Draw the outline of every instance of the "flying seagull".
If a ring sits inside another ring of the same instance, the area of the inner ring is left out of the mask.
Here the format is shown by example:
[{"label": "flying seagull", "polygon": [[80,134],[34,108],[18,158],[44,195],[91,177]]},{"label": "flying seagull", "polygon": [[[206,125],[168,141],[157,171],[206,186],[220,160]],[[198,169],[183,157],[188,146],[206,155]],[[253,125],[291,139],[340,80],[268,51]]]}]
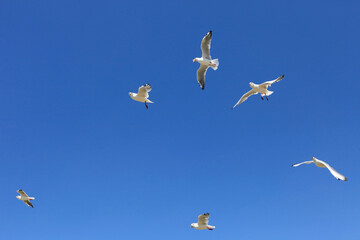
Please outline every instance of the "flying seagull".
[{"label": "flying seagull", "polygon": [[21,189],[17,191],[20,195],[21,196],[16,196],[17,199],[21,200],[27,205],[33,208],[33,206],[31,202],[30,201],[30,200],[34,200],[35,199],[34,197],[30,197]]},{"label": "flying seagull", "polygon": [[268,87],[270,87],[273,83],[278,82],[284,78],[284,75],[282,75],[274,80],[265,82],[261,84],[255,84],[252,82],[249,83],[249,84],[252,89],[248,92],[243,95],[240,99],[234,106],[233,108],[242,103],[246,100],[252,95],[260,93],[261,95],[261,99],[264,100],[263,96],[265,96],[268,101],[268,97],[266,97],[270,95],[274,92],[272,91],[268,91]]},{"label": "flying seagull", "polygon": [[204,230],[206,229],[211,230],[215,229],[215,226],[208,225],[209,219],[209,213],[204,213],[206,214],[199,215],[198,218],[198,223],[193,223],[191,224],[191,228],[194,228],[198,230]]},{"label": "flying seagull", "polygon": [[129,92],[130,97],[135,101],[144,102],[147,109],[148,109],[148,107],[147,103],[154,103],[148,99],[149,95],[148,92],[150,92],[152,88],[150,84],[149,83],[145,85],[143,85],[138,89],[138,93],[135,93]]},{"label": "flying seagull", "polygon": [[336,179],[340,180],[347,181],[347,178],[341,174],[339,173],[328,164],[325,162],[318,159],[314,157],[313,156],[312,161],[307,161],[300,163],[292,165],[294,167],[296,167],[303,164],[308,164],[315,163],[316,166],[323,168],[327,168]]},{"label": "flying seagull", "polygon": [[209,31],[202,40],[201,44],[202,56],[201,58],[197,58],[193,59],[193,63],[194,62],[196,61],[200,63],[200,66],[197,72],[197,80],[201,88],[204,90],[205,84],[205,78],[208,67],[210,67],[214,69],[212,70],[217,70],[219,63],[218,59],[213,59],[212,61],[210,54],[210,47],[211,43],[212,31]]}]

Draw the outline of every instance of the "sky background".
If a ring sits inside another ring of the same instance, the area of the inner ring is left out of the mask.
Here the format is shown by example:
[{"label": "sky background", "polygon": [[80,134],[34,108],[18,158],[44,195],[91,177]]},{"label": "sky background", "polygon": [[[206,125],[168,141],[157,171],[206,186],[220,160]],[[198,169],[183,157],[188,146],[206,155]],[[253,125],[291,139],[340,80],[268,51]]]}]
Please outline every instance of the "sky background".
[{"label": "sky background", "polygon": [[[1,0],[0,8],[0,239],[9,240],[117,239],[136,240],[232,239],[263,240],[337,239],[360,240],[360,165],[359,128],[360,116],[359,77],[360,1],[72,1],[19,1]],[[208,70],[205,91],[201,90],[196,80],[197,63],[192,63],[192,59],[201,56],[200,44],[203,37],[209,30],[213,30],[211,56],[220,60],[219,70]],[[286,77],[269,89],[275,93],[263,102],[258,94],[232,110],[230,109],[249,88],[248,82],[261,83],[282,75]],[[327,170],[308,165],[292,168],[291,164],[311,160],[312,155],[325,161],[348,178],[348,182],[337,181]],[[136,92],[139,86],[148,83],[152,85],[149,108],[130,99],[128,92]],[[198,231],[189,227],[203,212],[210,212],[210,224],[217,226],[214,231]],[[19,188],[35,198],[33,210],[15,198]]]}]

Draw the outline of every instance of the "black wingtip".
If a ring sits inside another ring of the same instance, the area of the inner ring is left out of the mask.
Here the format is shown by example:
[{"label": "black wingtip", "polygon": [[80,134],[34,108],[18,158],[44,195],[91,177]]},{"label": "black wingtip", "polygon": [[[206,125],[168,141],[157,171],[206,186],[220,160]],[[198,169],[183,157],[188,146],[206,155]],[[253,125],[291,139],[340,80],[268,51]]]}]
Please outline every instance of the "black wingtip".
[{"label": "black wingtip", "polygon": [[283,73],[282,77],[283,79],[285,75]]}]

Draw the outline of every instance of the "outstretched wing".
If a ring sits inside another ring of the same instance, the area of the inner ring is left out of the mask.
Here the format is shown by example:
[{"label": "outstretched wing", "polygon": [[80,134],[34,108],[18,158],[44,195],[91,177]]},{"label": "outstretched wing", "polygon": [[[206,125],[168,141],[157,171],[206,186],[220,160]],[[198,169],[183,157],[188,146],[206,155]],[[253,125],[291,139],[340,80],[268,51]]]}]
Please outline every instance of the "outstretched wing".
[{"label": "outstretched wing", "polygon": [[302,162],[297,164],[293,164],[292,167],[296,167],[302,165],[302,164],[306,164],[315,163],[312,161],[304,161],[306,162]]},{"label": "outstretched wing", "polygon": [[268,87],[272,85],[273,83],[278,82],[284,78],[284,75],[281,76],[271,81],[263,82],[265,83],[260,84],[260,86],[264,86]]},{"label": "outstretched wing", "polygon": [[31,200],[22,201],[25,203],[25,204],[33,208],[33,206],[31,202],[29,201]]},{"label": "outstretched wing", "polygon": [[197,80],[201,88],[204,90],[205,84],[205,78],[208,67],[209,66],[201,65],[200,66],[197,72]]},{"label": "outstretched wing", "polygon": [[208,225],[209,219],[209,213],[204,213],[206,214],[199,215],[198,218],[198,224],[201,225]]},{"label": "outstretched wing", "polygon": [[139,86],[138,93],[137,95],[140,97],[143,97],[148,98],[149,96],[148,92],[150,92],[152,88],[150,84],[145,84],[147,85],[142,85],[140,88]]},{"label": "outstretched wing", "polygon": [[202,40],[201,47],[202,53],[202,57],[205,58],[212,60],[211,59],[210,53],[211,41],[212,35],[212,31],[210,30],[204,37]]},{"label": "outstretched wing", "polygon": [[330,165],[323,161],[321,161],[331,173],[336,179],[340,180],[347,181],[347,178],[343,175],[339,173],[333,168]]},{"label": "outstretched wing", "polygon": [[21,189],[17,191],[21,196],[22,197],[28,197],[28,195]]},{"label": "outstretched wing", "polygon": [[246,100],[252,95],[257,94],[257,92],[255,92],[252,88],[251,90],[243,95],[240,99],[233,107],[234,108],[238,105],[245,101]]}]

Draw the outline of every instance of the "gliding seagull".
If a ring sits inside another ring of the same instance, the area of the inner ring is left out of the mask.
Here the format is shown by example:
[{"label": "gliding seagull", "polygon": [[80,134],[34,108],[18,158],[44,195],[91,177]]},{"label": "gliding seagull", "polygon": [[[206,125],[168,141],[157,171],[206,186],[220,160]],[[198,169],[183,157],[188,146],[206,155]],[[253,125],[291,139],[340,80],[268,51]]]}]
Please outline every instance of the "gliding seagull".
[{"label": "gliding seagull", "polygon": [[215,226],[212,226],[208,225],[209,219],[209,213],[204,213],[206,214],[199,215],[198,218],[198,223],[193,223],[191,224],[191,228],[194,228],[198,230],[202,230],[206,229],[211,230],[215,229]]},{"label": "gliding seagull", "polygon": [[27,205],[33,208],[33,206],[31,202],[30,201],[30,200],[34,200],[35,199],[34,197],[30,197],[21,189],[17,191],[20,195],[21,196],[16,196],[17,199],[21,200]]},{"label": "gliding seagull", "polygon": [[240,104],[246,100],[252,95],[260,93],[261,95],[261,99],[264,100],[263,96],[265,96],[268,101],[267,95],[268,96],[270,95],[274,92],[272,91],[268,91],[268,89],[267,88],[271,86],[273,83],[278,82],[285,77],[284,76],[283,74],[282,76],[277,78],[277,79],[270,81],[268,81],[258,85],[251,82],[249,84],[252,89],[248,92],[243,95],[239,101],[235,104],[233,108]]},{"label": "gliding seagull", "polygon": [[294,167],[296,167],[303,164],[308,164],[315,163],[316,166],[323,168],[327,168],[336,179],[340,180],[347,181],[347,178],[341,174],[339,173],[328,164],[325,162],[318,159],[314,157],[313,156],[312,161],[307,161],[300,163],[292,165]]},{"label": "gliding seagull", "polygon": [[150,84],[145,84],[147,85],[143,85],[138,89],[138,93],[135,93],[129,92],[130,97],[135,101],[144,102],[147,109],[148,109],[147,101],[149,103],[154,103],[148,99],[149,95],[148,92],[150,92],[152,88]]},{"label": "gliding seagull", "polygon": [[212,70],[217,70],[219,63],[218,59],[212,59],[210,55],[210,49],[211,43],[212,31],[209,31],[205,36],[203,39],[201,43],[202,57],[193,59],[193,63],[194,62],[196,61],[200,63],[200,66],[197,72],[197,80],[201,88],[204,90],[205,84],[205,78],[208,67],[210,67],[214,69]]}]

